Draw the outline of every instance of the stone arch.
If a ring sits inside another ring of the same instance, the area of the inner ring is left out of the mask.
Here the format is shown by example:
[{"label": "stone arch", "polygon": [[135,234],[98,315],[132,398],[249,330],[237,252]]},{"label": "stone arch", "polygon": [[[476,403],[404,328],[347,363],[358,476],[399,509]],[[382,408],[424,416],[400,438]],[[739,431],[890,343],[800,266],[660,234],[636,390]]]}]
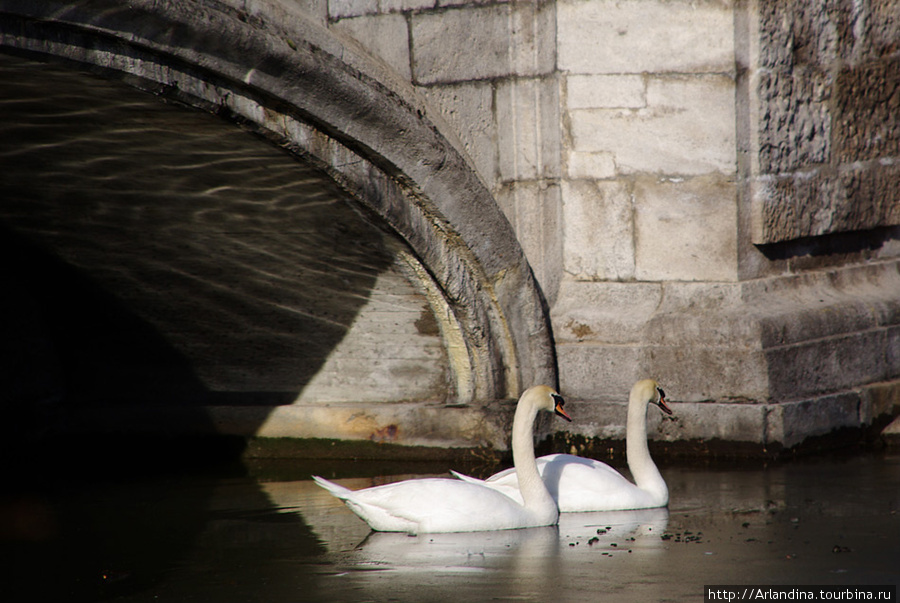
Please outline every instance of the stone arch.
[{"label": "stone arch", "polygon": [[3,0],[0,24],[0,47],[58,57],[112,73],[145,90],[218,113],[252,127],[273,141],[321,167],[347,192],[381,218],[408,244],[418,261],[419,275],[436,302],[447,307],[448,333],[456,333],[460,344],[453,356],[459,402],[511,397],[535,382],[556,383],[555,359],[545,303],[512,229],[489,192],[445,128],[409,84],[359,50],[276,1],[136,0],[125,5],[107,0],[86,0],[76,3]]}]

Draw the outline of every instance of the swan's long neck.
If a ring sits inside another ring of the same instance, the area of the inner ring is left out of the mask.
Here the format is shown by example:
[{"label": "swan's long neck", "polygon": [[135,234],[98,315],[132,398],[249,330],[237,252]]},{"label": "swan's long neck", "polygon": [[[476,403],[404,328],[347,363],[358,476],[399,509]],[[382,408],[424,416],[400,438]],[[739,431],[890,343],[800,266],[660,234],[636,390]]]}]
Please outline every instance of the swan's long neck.
[{"label": "swan's long neck", "polygon": [[646,422],[648,406],[650,401],[646,392],[633,390],[630,397],[628,409],[626,431],[626,448],[627,462],[637,487],[663,500],[668,500],[667,486],[651,457],[647,443]]},{"label": "swan's long neck", "polygon": [[523,399],[518,405],[515,414],[512,432],[512,438],[513,462],[516,469],[520,492],[526,508],[542,515],[553,516],[554,520],[558,515],[558,507],[546,487],[539,473],[535,457],[533,437],[533,426],[538,410],[534,404],[528,403],[528,399]]}]

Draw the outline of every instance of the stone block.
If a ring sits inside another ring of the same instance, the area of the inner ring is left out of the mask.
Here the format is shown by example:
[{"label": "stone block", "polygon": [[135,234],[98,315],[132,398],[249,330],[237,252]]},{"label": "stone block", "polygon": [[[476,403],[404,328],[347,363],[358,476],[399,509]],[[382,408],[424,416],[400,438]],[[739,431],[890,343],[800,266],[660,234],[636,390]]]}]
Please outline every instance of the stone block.
[{"label": "stone block", "polygon": [[557,178],[560,173],[559,90],[555,78],[517,79],[498,83],[496,93],[496,106],[498,134],[499,172],[502,181],[547,178]]},{"label": "stone block", "polygon": [[[648,439],[668,441],[715,440],[725,442],[747,442],[765,445],[767,406],[763,404],[707,403],[669,402],[674,414],[664,420],[658,420],[656,429],[648,430]],[[660,384],[674,401],[679,399],[677,390],[664,384]]]},{"label": "stone block", "polygon": [[650,320],[663,297],[663,286],[658,283],[628,282],[594,282],[565,280],[562,285],[557,303],[550,309],[556,341],[561,344],[571,344],[580,342],[608,344],[612,346],[623,345],[635,345],[642,341],[646,323]]},{"label": "stone block", "polygon": [[697,2],[678,1],[668,2],[662,0],[619,2],[612,0],[565,0],[557,3],[559,68],[573,73],[602,74],[679,72],[708,73],[732,73],[734,69],[734,17],[732,3],[709,0]]},{"label": "stone block", "polygon": [[565,181],[562,188],[565,237],[564,250],[564,267],[566,272],[579,279],[594,279],[623,280],[633,278],[635,273],[633,201],[628,185],[620,181]]},{"label": "stone block", "polygon": [[891,161],[854,164],[843,169],[817,168],[812,170],[773,176],[762,175],[755,179],[752,201],[753,221],[752,240],[756,243],[771,243],[827,234],[871,229],[900,224],[900,167]]},{"label": "stone block", "polygon": [[[665,296],[653,316],[647,322],[644,340],[650,345],[742,349],[751,350],[759,348],[759,318],[752,310],[739,301],[733,304],[726,302],[719,305],[707,302],[724,289],[724,298],[731,300],[740,290],[738,286],[718,283],[676,283],[667,283]],[[688,300],[679,300],[679,290],[695,294],[696,298]],[[685,286],[692,284],[698,285],[694,287]]]},{"label": "stone block", "polygon": [[770,405],[767,421],[767,438],[770,443],[777,443],[789,448],[800,444],[809,437],[825,435],[837,429],[844,427],[854,428],[860,426],[859,406],[860,402],[858,393],[851,392],[835,395],[793,402]]},{"label": "stone block", "polygon": [[593,180],[602,179],[609,179],[616,176],[616,168],[613,154],[609,152],[590,152],[586,153],[571,151],[567,151],[566,174],[570,179],[589,179]]},{"label": "stone block", "polygon": [[555,34],[553,5],[549,3],[503,3],[484,5],[467,5],[439,12],[411,13],[415,81],[420,84],[446,83],[503,77],[511,75],[532,76],[552,73],[555,67]]},{"label": "stone block", "polygon": [[693,175],[714,172],[734,174],[736,167],[734,84],[730,78],[714,76],[651,78],[647,84],[647,104],[645,108],[633,110],[619,109],[570,110],[569,115],[573,147],[577,152],[613,152],[618,171],[623,174],[644,172],[685,175]]},{"label": "stone block", "polygon": [[882,431],[881,436],[888,446],[895,447],[900,446],[900,417],[895,419]]},{"label": "stone block", "polygon": [[378,0],[328,0],[328,15],[330,19],[339,19],[364,15],[376,14],[378,11]]},{"label": "stone block", "polygon": [[[563,425],[556,425],[554,431],[561,433],[573,434],[589,438],[598,438],[606,440],[625,440],[625,427],[627,408],[627,404],[619,400],[583,400],[569,396],[566,399],[566,407],[574,421]],[[627,392],[618,396],[627,400]],[[569,452],[561,450],[558,452]]]},{"label": "stone block", "polygon": [[570,75],[566,81],[566,106],[567,110],[602,108],[623,108],[638,109],[646,106],[646,88],[643,75]]},{"label": "stone block", "polygon": [[816,340],[766,350],[769,372],[770,392],[775,399],[786,400],[808,397],[848,389],[861,384],[885,380],[891,371],[887,365],[885,352],[887,345],[886,333],[881,329]]},{"label": "stone block", "polygon": [[491,446],[506,449],[508,437],[500,427],[507,419],[505,412],[495,417],[486,418],[481,409],[466,407],[449,407],[429,403],[362,404],[348,403],[344,404],[298,404],[275,407],[209,407],[210,420],[218,433],[249,435],[260,437],[316,438],[386,442],[412,446],[460,447]]},{"label": "stone block", "polygon": [[557,352],[559,368],[560,391],[562,395],[588,400],[620,400],[625,397],[637,380],[646,376],[643,372],[642,351],[639,347],[623,346],[610,346],[583,344],[562,344],[557,344]]},{"label": "stone block", "polygon": [[695,280],[726,281],[735,280],[737,275],[737,227],[736,189],[733,181],[718,177],[684,179],[638,180],[635,185],[635,276],[641,280]]},{"label": "stone block", "polygon": [[300,12],[306,17],[323,26],[327,25],[328,15],[328,0],[277,0],[277,2],[283,6],[286,11],[290,12]]},{"label": "stone block", "polygon": [[438,86],[423,88],[419,90],[431,104],[439,109],[441,115],[460,137],[466,151],[473,161],[477,170],[489,188],[493,188],[497,178],[496,158],[497,152],[495,145],[497,130],[493,109],[493,89],[487,81],[449,86]]},{"label": "stone block", "polygon": [[829,161],[831,157],[832,116],[831,111],[831,74],[826,72],[802,70],[797,72],[779,70],[760,72],[757,88],[762,109],[758,131],[760,170],[764,173],[777,173],[812,167]]},{"label": "stone block", "polygon": [[[867,331],[876,328],[876,318],[868,304],[861,298],[854,299],[849,295],[837,296],[837,292],[819,289],[816,296],[804,295],[801,290],[793,299],[773,295],[771,300],[758,300],[766,305],[768,311],[759,317],[760,327],[760,344],[766,348],[772,348],[826,338],[847,333]],[[825,300],[825,292],[835,297]]]},{"label": "stone block", "polygon": [[335,30],[350,36],[359,42],[371,53],[385,62],[407,81],[411,80],[411,73],[407,25],[405,17],[398,15],[378,15],[342,19],[332,26]]},{"label": "stone block", "polygon": [[721,346],[706,346],[694,343],[674,346],[646,346],[644,364],[647,374],[668,385],[668,389],[678,392],[678,399],[688,402],[721,401],[738,399],[756,401],[769,400],[766,357],[761,351],[739,347]]},{"label": "stone block", "polygon": [[492,78],[508,75],[510,71],[509,50],[510,39],[508,6],[503,5],[450,10],[438,13],[424,13],[411,15],[412,50],[414,58],[413,73],[416,84],[448,83]]},{"label": "stone block", "polygon": [[380,9],[382,13],[404,12],[408,12],[412,11],[432,8],[434,5],[434,0],[379,0]]},{"label": "stone block", "polygon": [[900,410],[900,384],[895,381],[874,384],[863,388],[861,396],[860,419],[862,424],[869,425],[882,418],[896,415]]}]

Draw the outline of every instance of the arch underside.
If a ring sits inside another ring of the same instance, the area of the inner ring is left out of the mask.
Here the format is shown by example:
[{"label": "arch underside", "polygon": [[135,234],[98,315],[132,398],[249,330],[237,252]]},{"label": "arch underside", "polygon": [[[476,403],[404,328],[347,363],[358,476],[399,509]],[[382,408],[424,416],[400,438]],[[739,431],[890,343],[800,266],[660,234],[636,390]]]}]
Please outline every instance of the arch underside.
[{"label": "arch underside", "polygon": [[[555,358],[543,300],[511,228],[466,159],[430,119],[428,109],[410,87],[298,15],[284,15],[279,4],[258,3],[257,14],[247,14],[230,2],[133,2],[126,8],[116,2],[34,3],[1,0],[0,9],[0,48],[59,58],[117,77],[142,90],[217,114],[254,131],[331,178],[338,188],[387,229],[395,265],[427,300],[443,342],[451,395],[444,402],[469,404],[516,396],[523,388],[538,382],[556,384]],[[271,409],[253,419],[262,435],[325,435],[307,427],[348,419],[339,413],[320,420],[296,405],[281,409],[277,421]],[[456,414],[450,421],[457,432],[489,441],[495,434],[485,432],[481,414]],[[431,407],[421,406],[408,413],[424,434],[438,429],[448,415],[437,416]],[[365,437],[393,426],[389,410],[371,409],[358,436]],[[211,420],[220,426],[232,420],[227,412]]]}]

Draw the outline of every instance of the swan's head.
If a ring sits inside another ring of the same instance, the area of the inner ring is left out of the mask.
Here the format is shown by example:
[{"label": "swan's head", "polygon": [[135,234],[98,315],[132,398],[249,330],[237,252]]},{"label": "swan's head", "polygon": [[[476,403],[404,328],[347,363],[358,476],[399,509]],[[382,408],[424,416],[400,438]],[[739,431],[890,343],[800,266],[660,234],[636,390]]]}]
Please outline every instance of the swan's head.
[{"label": "swan's head", "polygon": [[565,402],[561,395],[552,388],[545,385],[538,385],[527,389],[522,395],[521,400],[528,399],[537,409],[552,412],[566,420],[572,422],[571,418],[564,409]]},{"label": "swan's head", "polygon": [[646,379],[636,383],[632,391],[632,397],[639,400],[643,403],[656,405],[663,412],[669,415],[673,414],[673,412],[666,402],[665,393],[656,381],[651,379]]}]

